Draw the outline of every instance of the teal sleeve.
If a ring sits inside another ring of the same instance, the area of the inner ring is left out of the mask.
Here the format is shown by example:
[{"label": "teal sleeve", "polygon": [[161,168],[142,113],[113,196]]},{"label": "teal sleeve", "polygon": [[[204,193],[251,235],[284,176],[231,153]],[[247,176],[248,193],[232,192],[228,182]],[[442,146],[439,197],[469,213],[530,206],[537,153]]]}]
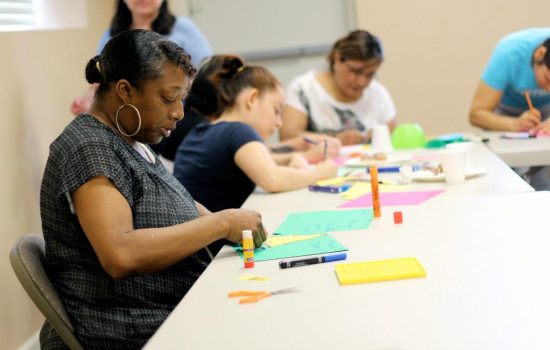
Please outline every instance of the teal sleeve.
[{"label": "teal sleeve", "polygon": [[511,63],[506,53],[502,48],[497,46],[497,47],[492,54],[490,59],[483,73],[482,78],[483,82],[484,82],[491,87],[499,91],[504,91],[510,83],[512,70],[511,69]]}]

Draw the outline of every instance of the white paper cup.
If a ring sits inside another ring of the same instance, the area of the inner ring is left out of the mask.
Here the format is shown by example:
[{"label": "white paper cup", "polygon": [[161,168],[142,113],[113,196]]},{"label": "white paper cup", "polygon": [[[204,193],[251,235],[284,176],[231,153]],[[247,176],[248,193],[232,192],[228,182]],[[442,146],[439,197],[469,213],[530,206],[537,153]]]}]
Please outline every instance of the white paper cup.
[{"label": "white paper cup", "polygon": [[373,150],[381,152],[390,152],[394,150],[392,144],[389,130],[388,126],[384,124],[380,124],[373,127],[372,132],[371,146]]},{"label": "white paper cup", "polygon": [[471,153],[472,155],[472,149],[475,144],[476,143],[470,142],[454,142],[456,143],[451,143],[446,145],[446,149],[462,149],[466,150],[466,169],[471,168],[472,166]]},{"label": "white paper cup", "polygon": [[445,149],[438,152],[439,153],[443,170],[447,184],[454,185],[465,183],[466,157],[467,151],[464,149]]}]

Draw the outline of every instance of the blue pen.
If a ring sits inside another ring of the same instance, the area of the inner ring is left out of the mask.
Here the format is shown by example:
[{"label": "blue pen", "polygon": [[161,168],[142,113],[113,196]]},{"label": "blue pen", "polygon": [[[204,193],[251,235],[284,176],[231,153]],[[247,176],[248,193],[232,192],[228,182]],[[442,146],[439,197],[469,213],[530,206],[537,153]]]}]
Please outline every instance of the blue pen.
[{"label": "blue pen", "polygon": [[303,137],[303,140],[307,143],[314,145],[317,145],[318,143],[318,142],[306,137]]},{"label": "blue pen", "polygon": [[348,257],[346,253],[339,253],[339,254],[320,256],[313,257],[300,259],[289,259],[280,261],[279,264],[280,268],[288,268],[309,265],[334,261],[344,260]]},{"label": "blue pen", "polygon": [[[401,166],[379,166],[378,168],[378,172],[381,173],[391,173],[393,172],[398,173],[400,170]],[[423,168],[419,165],[417,164],[410,166],[412,167],[412,171],[418,171],[422,169]],[[366,168],[367,173],[369,173],[369,167]]]}]

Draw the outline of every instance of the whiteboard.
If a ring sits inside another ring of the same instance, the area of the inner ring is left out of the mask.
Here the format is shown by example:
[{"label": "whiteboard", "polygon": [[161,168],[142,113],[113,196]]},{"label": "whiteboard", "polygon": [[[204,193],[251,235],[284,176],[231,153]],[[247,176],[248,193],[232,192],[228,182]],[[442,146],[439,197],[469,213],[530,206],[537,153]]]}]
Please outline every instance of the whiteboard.
[{"label": "whiteboard", "polygon": [[276,52],[287,52],[297,49],[307,53],[307,48],[329,47],[339,38],[355,27],[355,15],[353,2],[349,0],[189,0],[189,13],[191,17],[208,39],[215,53],[227,53],[250,54],[265,52],[273,53],[276,57]]}]

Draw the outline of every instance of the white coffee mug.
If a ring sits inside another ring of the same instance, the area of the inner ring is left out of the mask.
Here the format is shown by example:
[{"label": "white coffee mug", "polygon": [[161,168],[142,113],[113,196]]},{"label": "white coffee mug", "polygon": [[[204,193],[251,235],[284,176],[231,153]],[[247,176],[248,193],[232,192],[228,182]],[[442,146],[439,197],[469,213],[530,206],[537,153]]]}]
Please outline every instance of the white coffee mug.
[{"label": "white coffee mug", "polygon": [[389,152],[393,151],[393,148],[390,135],[389,129],[387,125],[383,124],[379,124],[374,126],[372,130],[371,146],[374,151],[383,152]]},{"label": "white coffee mug", "polygon": [[448,149],[462,149],[466,150],[466,169],[471,168],[472,166],[471,153],[472,155],[472,148],[474,147],[475,143],[471,142],[455,142],[453,143],[447,144],[446,147]]},{"label": "white coffee mug", "polygon": [[466,161],[466,157],[467,151],[464,149],[445,149],[438,152],[441,159],[443,170],[447,184],[454,185],[461,184],[465,182]]}]

